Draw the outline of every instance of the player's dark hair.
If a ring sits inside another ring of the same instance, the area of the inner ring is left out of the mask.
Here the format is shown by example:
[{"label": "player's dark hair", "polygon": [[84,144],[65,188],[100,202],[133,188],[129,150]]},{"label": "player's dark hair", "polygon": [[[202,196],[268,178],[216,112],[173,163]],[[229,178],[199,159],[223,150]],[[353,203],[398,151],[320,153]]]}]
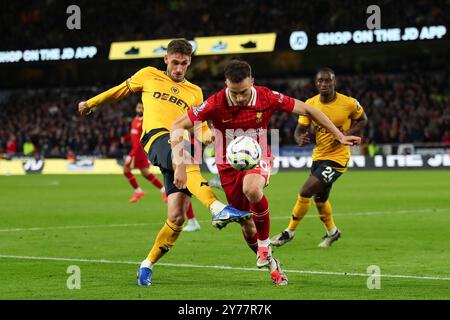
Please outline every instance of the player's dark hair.
[{"label": "player's dark hair", "polygon": [[192,55],[192,45],[185,39],[176,39],[171,41],[168,45],[167,50],[167,54],[173,54],[177,53],[190,56]]},{"label": "player's dark hair", "polygon": [[333,69],[326,67],[322,67],[324,68],[321,68],[317,71],[316,76],[317,78],[317,75],[321,72],[326,72],[331,74],[332,76],[332,78],[336,78],[334,70],[331,70]]},{"label": "player's dark hair", "polygon": [[245,79],[245,78],[250,77],[252,76],[252,72],[251,67],[247,62],[239,60],[233,60],[225,67],[225,71],[224,72],[225,78],[234,83],[238,83]]}]

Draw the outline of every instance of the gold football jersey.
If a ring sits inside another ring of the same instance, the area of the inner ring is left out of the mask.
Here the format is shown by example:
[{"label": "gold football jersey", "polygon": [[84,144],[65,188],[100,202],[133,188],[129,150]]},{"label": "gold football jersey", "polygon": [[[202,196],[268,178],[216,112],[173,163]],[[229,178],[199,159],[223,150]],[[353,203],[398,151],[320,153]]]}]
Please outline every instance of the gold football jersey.
[{"label": "gold football jersey", "polygon": [[[361,117],[364,113],[363,108],[356,99],[344,95],[336,92],[336,98],[332,101],[328,103],[321,103],[319,94],[307,100],[305,103],[314,107],[323,112],[333,123],[337,127],[344,132],[350,129],[351,124],[351,120],[355,120]],[[347,167],[350,156],[350,147],[343,145],[336,141],[332,133],[329,132],[306,116],[299,116],[298,123],[303,126],[308,126],[312,123],[314,127],[314,131],[316,142],[312,157],[313,161],[320,160],[330,160],[336,162],[345,167]]]},{"label": "gold football jersey", "polygon": [[119,85],[92,98],[87,101],[89,107],[94,107],[101,104],[121,99],[133,93],[141,92],[144,109],[142,130],[143,129],[141,140],[144,146],[144,150],[148,152],[153,141],[160,136],[169,132],[175,120],[186,113],[188,109],[201,104],[203,101],[203,96],[201,88],[186,80],[179,82],[175,82],[164,72],[152,67],[147,67],[140,70],[131,77]]}]

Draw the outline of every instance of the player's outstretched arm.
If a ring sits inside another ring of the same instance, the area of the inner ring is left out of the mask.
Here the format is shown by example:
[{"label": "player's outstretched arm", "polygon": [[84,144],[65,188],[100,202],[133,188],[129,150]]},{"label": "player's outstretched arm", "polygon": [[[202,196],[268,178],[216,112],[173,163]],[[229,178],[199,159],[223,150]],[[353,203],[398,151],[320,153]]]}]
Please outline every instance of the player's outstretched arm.
[{"label": "player's outstretched arm", "polygon": [[354,136],[347,136],[342,133],[331,121],[324,113],[317,109],[299,100],[295,99],[295,103],[294,108],[292,112],[310,117],[317,123],[324,127],[326,129],[333,134],[336,140],[345,145],[353,145],[361,143],[361,138]]},{"label": "player's outstretched arm", "polygon": [[186,170],[186,165],[184,159],[184,151],[183,142],[185,131],[191,129],[195,126],[189,117],[185,114],[175,121],[172,127],[170,134],[170,139],[172,151],[172,160],[174,167],[174,184],[177,188],[182,189],[186,188],[187,177]]},{"label": "player's outstretched arm", "polygon": [[78,105],[78,111],[82,116],[86,116],[93,112],[101,105],[112,102],[120,100],[128,96],[133,92],[129,88],[126,81],[119,85],[114,87],[95,96],[86,101],[81,101]]}]

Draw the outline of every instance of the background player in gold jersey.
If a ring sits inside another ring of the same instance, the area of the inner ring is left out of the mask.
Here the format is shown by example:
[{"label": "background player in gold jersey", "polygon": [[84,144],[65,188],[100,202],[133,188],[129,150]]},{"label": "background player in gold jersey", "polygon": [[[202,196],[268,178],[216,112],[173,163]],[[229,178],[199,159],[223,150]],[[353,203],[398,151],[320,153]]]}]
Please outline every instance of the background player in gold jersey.
[{"label": "background player in gold jersey", "polygon": [[[190,204],[190,197],[192,193],[211,211],[213,225],[221,229],[233,220],[239,222],[251,218],[251,212],[242,212],[219,201],[206,180],[201,176],[199,165],[189,165],[187,171],[187,189],[178,189],[174,184],[174,171],[170,141],[169,129],[177,118],[185,114],[189,109],[202,103],[203,99],[201,88],[191,83],[185,79],[185,74],[191,62],[192,47],[190,43],[184,39],[178,39],[170,42],[164,60],[167,65],[166,71],[161,71],[152,67],[144,68],[122,83],[88,100],[79,103],[79,113],[86,116],[100,105],[122,99],[133,93],[141,92],[144,109],[143,117],[141,143],[151,163],[159,167],[164,177],[164,184],[168,200],[168,218],[156,238],[155,242],[146,259],[142,262],[138,272],[138,285],[143,286],[151,285],[152,269],[154,264],[173,247],[182,230],[186,212]],[[194,128],[203,132],[200,136],[205,144],[212,137],[205,121],[201,128]]]},{"label": "background player in gold jersey", "polygon": [[[340,230],[336,227],[332,214],[332,208],[328,199],[333,184],[347,169],[350,156],[350,147],[339,143],[334,138],[332,134],[305,116],[300,116],[295,133],[295,139],[299,145],[304,146],[310,143],[309,130],[311,123],[314,127],[315,143],[312,160],[311,174],[301,189],[294,207],[289,225],[283,232],[273,237],[271,241],[273,246],[280,246],[292,240],[298,225],[306,214],[310,206],[310,200],[314,195],[314,201],[320,218],[328,231],[318,247],[328,247],[341,236]],[[367,122],[367,117],[362,107],[357,100],[339,93],[335,91],[336,81],[334,71],[328,68],[323,68],[316,74],[316,87],[320,94],[308,99],[305,103],[317,108],[327,115],[333,123],[337,127],[347,135],[360,135]]]}]

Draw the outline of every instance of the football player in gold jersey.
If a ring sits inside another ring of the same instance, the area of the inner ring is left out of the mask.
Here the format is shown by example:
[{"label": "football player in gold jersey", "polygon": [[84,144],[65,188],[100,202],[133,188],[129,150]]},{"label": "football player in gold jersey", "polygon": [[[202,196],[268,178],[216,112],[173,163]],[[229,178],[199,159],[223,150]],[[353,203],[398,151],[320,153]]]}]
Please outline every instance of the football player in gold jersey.
[{"label": "football player in gold jersey", "polygon": [[[151,286],[152,269],[154,264],[173,247],[182,230],[186,212],[190,204],[190,197],[193,193],[211,212],[213,225],[219,229],[234,221],[240,222],[252,218],[252,213],[240,211],[219,201],[206,180],[201,176],[199,166],[194,164],[188,165],[186,189],[178,189],[174,184],[174,166],[172,162],[172,152],[170,142],[170,129],[177,118],[185,114],[189,109],[202,103],[203,99],[201,88],[191,83],[185,79],[185,74],[191,62],[192,48],[191,44],[184,39],[178,39],[170,42],[164,60],[167,66],[166,72],[152,67],[143,68],[121,84],[106,91],[86,101],[80,102],[78,107],[80,115],[88,115],[100,105],[122,99],[133,93],[141,92],[144,107],[141,143],[151,163],[160,168],[164,178],[164,185],[168,199],[168,218],[156,238],[155,242],[146,259],[142,262],[138,272],[138,286]],[[211,142],[211,133],[205,121],[201,128],[193,128],[202,132],[200,136],[205,143]]]},{"label": "football player in gold jersey", "polygon": [[[293,209],[289,225],[284,231],[272,238],[272,245],[280,246],[293,239],[296,229],[310,207],[310,200],[314,195],[314,202],[320,218],[326,227],[327,233],[318,247],[330,247],[334,241],[338,240],[341,235],[340,230],[336,227],[332,214],[332,207],[328,199],[333,184],[347,169],[350,156],[350,147],[339,143],[334,139],[333,135],[324,128],[318,125],[306,116],[300,116],[295,133],[295,140],[301,147],[310,143],[309,132],[310,125],[314,126],[315,143],[312,158],[311,174],[300,190],[297,201]],[[317,74],[315,83],[319,94],[304,102],[320,110],[328,116],[335,126],[347,135],[361,135],[364,128],[367,123],[367,117],[362,107],[357,100],[339,93],[335,91],[336,81],[334,71],[328,68],[322,68]]]}]

